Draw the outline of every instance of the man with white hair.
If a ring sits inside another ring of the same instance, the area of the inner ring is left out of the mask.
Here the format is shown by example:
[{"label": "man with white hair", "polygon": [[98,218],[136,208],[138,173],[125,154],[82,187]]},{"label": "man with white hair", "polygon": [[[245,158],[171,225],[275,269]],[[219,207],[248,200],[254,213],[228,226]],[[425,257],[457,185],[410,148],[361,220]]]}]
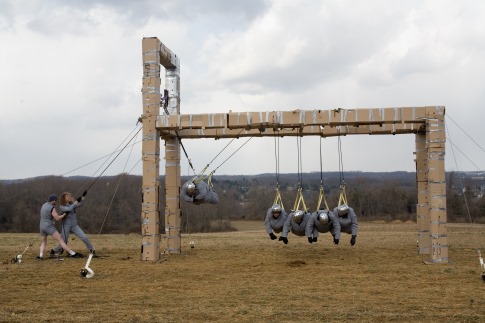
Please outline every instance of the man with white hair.
[{"label": "man with white hair", "polygon": [[[358,227],[357,217],[353,209],[345,204],[343,204],[333,209],[333,213],[337,215],[338,222],[340,223],[341,231],[348,234],[352,234],[351,235],[350,245],[354,246],[356,242]],[[332,235],[336,236],[336,232],[332,231]]]},{"label": "man with white hair", "polygon": [[181,193],[183,199],[188,202],[198,205],[203,203],[218,204],[218,196],[216,192],[210,188],[208,184],[203,181],[196,183],[192,180],[187,182],[182,186]]},{"label": "man with white hair", "polygon": [[319,234],[320,233],[332,232],[334,244],[338,244],[340,237],[340,230],[341,232],[340,224],[334,213],[326,209],[322,208],[316,212],[312,213],[308,221],[305,232],[308,238],[309,243],[317,242]]},{"label": "man with white hair", "polygon": [[273,232],[278,233],[282,232],[284,224],[286,221],[288,216],[284,209],[278,204],[274,204],[273,206],[268,209],[264,224],[265,224],[265,228],[272,241],[278,238]]}]

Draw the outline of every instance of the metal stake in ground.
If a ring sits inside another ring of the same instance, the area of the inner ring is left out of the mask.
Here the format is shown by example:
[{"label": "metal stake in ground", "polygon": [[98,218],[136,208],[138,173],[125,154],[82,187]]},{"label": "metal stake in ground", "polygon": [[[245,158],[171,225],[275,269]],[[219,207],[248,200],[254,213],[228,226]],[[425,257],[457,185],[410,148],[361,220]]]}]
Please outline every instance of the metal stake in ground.
[{"label": "metal stake in ground", "polygon": [[94,271],[90,268],[89,267],[91,261],[93,257],[93,255],[94,254],[90,253],[86,264],[84,268],[80,270],[81,277],[86,278],[92,278],[94,275]]},{"label": "metal stake in ground", "polygon": [[27,249],[33,245],[35,243],[33,242],[29,244],[22,253],[11,259],[11,263],[21,263],[22,261],[23,254],[27,251]]}]

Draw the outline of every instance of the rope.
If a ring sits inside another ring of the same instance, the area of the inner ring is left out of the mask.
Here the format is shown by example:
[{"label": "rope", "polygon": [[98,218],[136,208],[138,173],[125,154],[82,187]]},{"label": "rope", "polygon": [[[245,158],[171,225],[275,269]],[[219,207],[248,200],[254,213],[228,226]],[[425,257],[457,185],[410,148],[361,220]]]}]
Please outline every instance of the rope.
[{"label": "rope", "polygon": [[[474,230],[475,236],[474,234],[476,250],[479,257],[479,260],[482,272],[482,277],[484,277],[485,273],[485,266],[483,262],[483,258],[481,256],[478,237],[479,233],[478,228],[473,219],[470,210],[466,196],[466,194],[464,194],[464,189],[462,180],[461,176],[458,176],[459,179],[461,192],[463,193],[463,197],[470,222],[473,226],[476,229]],[[458,172],[459,173],[458,163],[456,158],[454,149],[454,145],[452,144],[451,146],[453,158]],[[447,125],[445,124],[446,130],[448,134],[449,132]]]},{"label": "rope", "polygon": [[342,148],[341,139],[340,128],[339,126],[338,133],[339,133],[338,138],[338,146],[339,164],[340,184],[340,192],[339,201],[337,205],[338,206],[342,206],[340,205],[344,204],[348,205],[345,188],[345,182],[343,168],[343,163]]},{"label": "rope", "polygon": [[300,204],[304,205],[303,206],[303,210],[306,212],[308,210],[304,201],[303,195],[302,192],[302,170],[301,149],[301,136],[298,136],[297,139],[298,170],[298,190],[293,209],[293,211],[296,211],[300,209]]},{"label": "rope", "polygon": [[[251,137],[247,140],[236,150],[212,171],[206,178],[208,178],[208,184],[211,183],[211,179],[213,175],[216,171],[218,169],[226,162],[236,153],[245,145],[254,137]],[[204,178],[201,179],[202,181]],[[212,187],[211,185],[210,187]],[[227,145],[226,146],[227,148]]]},{"label": "rope", "polygon": [[322,137],[320,137],[320,144],[319,148],[320,152],[320,185],[319,196],[316,209],[316,213],[320,208],[320,206],[323,199],[324,203],[325,207],[328,211],[329,209],[325,196],[324,192],[323,177],[323,167],[322,148]]},{"label": "rope", "polygon": [[[125,170],[129,159],[133,150],[133,145],[131,149],[124,166],[122,174],[118,182],[111,200],[104,218],[100,229],[98,235],[98,237],[101,233],[108,215],[112,205],[118,189],[120,185],[121,181],[125,175],[124,170]],[[128,174],[136,167],[141,160],[142,159],[138,159],[138,160],[135,164],[130,170]]]},{"label": "rope", "polygon": [[[200,183],[203,180],[209,176],[213,176],[212,175],[215,171],[215,170],[211,172],[211,174],[207,176],[203,176],[203,175],[213,161],[238,137],[233,137],[230,141],[211,161],[202,169],[200,173],[194,176],[190,181],[190,182],[194,182],[196,184]],[[218,168],[234,154],[235,152],[221,164],[216,169]],[[242,128],[238,134],[239,135],[244,129],[243,130]],[[248,140],[249,141],[252,137]],[[242,146],[238,149],[239,150]],[[245,145],[245,144],[246,143],[242,144]]]},{"label": "rope", "polygon": [[[447,113],[446,116],[448,118],[464,133],[468,136],[468,138],[474,142],[484,153],[485,151],[485,149],[480,146],[480,144],[475,141],[468,133],[453,120]],[[447,131],[448,133],[448,130]]]},{"label": "rope", "polygon": [[[97,181],[109,167],[117,158],[123,151],[128,145],[138,134],[140,132],[142,128],[140,127],[138,131],[135,134],[128,142],[119,152],[115,157],[106,167],[99,175],[88,187],[86,190],[86,191],[90,189]],[[132,147],[133,149],[133,146]]]},{"label": "rope", "polygon": [[276,185],[275,189],[276,193],[273,205],[277,204],[281,206],[282,210],[284,207],[279,189],[279,140],[279,136],[275,136],[275,153],[276,173]]}]

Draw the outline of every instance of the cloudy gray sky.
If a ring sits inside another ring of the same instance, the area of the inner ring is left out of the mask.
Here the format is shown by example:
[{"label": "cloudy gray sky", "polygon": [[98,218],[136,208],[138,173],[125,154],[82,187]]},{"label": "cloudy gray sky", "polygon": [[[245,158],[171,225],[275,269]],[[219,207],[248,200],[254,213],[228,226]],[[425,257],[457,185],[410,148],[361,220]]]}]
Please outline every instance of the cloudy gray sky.
[{"label": "cloudy gray sky", "polygon": [[[63,1],[1,0],[0,8],[0,179],[12,179],[48,175],[96,175],[107,166],[102,157],[111,154],[131,136],[141,113],[142,59],[141,43],[143,37],[157,37],[181,58],[181,113],[196,113],[239,111],[265,111],[303,109],[366,108],[437,105],[446,106],[448,134],[446,170],[485,170],[485,132],[482,124],[485,120],[485,2],[468,0],[405,1],[353,0],[326,1],[266,0],[235,1],[217,0]],[[365,136],[342,137],[342,152],[344,171],[414,171],[414,135],[386,136]],[[244,143],[244,139],[236,140],[209,166],[220,174],[254,174],[275,172],[274,138],[254,138],[225,163],[220,164]],[[215,157],[229,141],[223,140],[185,140],[184,144],[196,170],[200,170]],[[140,174],[141,143],[125,149],[106,171],[106,176],[125,172]],[[303,172],[320,171],[319,138],[305,136],[302,141]],[[280,142],[280,172],[298,172],[297,143],[295,138],[282,138]],[[339,171],[337,138],[322,139],[324,171]],[[182,156],[182,174],[189,174],[186,159]],[[164,172],[163,147],[161,168]]]}]

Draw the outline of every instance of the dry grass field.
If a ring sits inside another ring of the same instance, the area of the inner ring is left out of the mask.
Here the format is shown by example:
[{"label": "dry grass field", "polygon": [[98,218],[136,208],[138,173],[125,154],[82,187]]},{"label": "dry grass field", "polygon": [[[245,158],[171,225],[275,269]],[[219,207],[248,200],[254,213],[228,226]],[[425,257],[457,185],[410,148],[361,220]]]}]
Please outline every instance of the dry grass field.
[{"label": "dry grass field", "polygon": [[[289,234],[289,245],[269,239],[260,222],[235,222],[237,232],[183,235],[183,251],[181,255],[163,256],[160,262],[139,262],[140,235],[91,235],[101,257],[93,259],[90,266],[96,274],[92,279],[82,279],[79,273],[87,259],[72,259],[35,261],[39,244],[38,234],[0,234],[0,285],[0,322],[324,322],[485,322],[485,283],[482,279],[476,247],[485,246],[485,226],[460,224],[448,225],[450,263],[427,265],[422,260],[429,260],[429,256],[417,254],[416,237],[416,225],[412,223],[361,223],[357,243],[353,248],[349,245],[350,236],[344,235],[339,246],[332,245],[329,234],[320,238],[317,244],[309,244],[306,239]],[[9,260],[22,251],[33,240],[35,245],[24,254],[24,263],[12,265]],[[83,251],[82,241],[76,240],[69,243],[76,250]],[[190,238],[195,242],[195,248],[189,248]],[[49,248],[54,243],[49,237]]]}]

